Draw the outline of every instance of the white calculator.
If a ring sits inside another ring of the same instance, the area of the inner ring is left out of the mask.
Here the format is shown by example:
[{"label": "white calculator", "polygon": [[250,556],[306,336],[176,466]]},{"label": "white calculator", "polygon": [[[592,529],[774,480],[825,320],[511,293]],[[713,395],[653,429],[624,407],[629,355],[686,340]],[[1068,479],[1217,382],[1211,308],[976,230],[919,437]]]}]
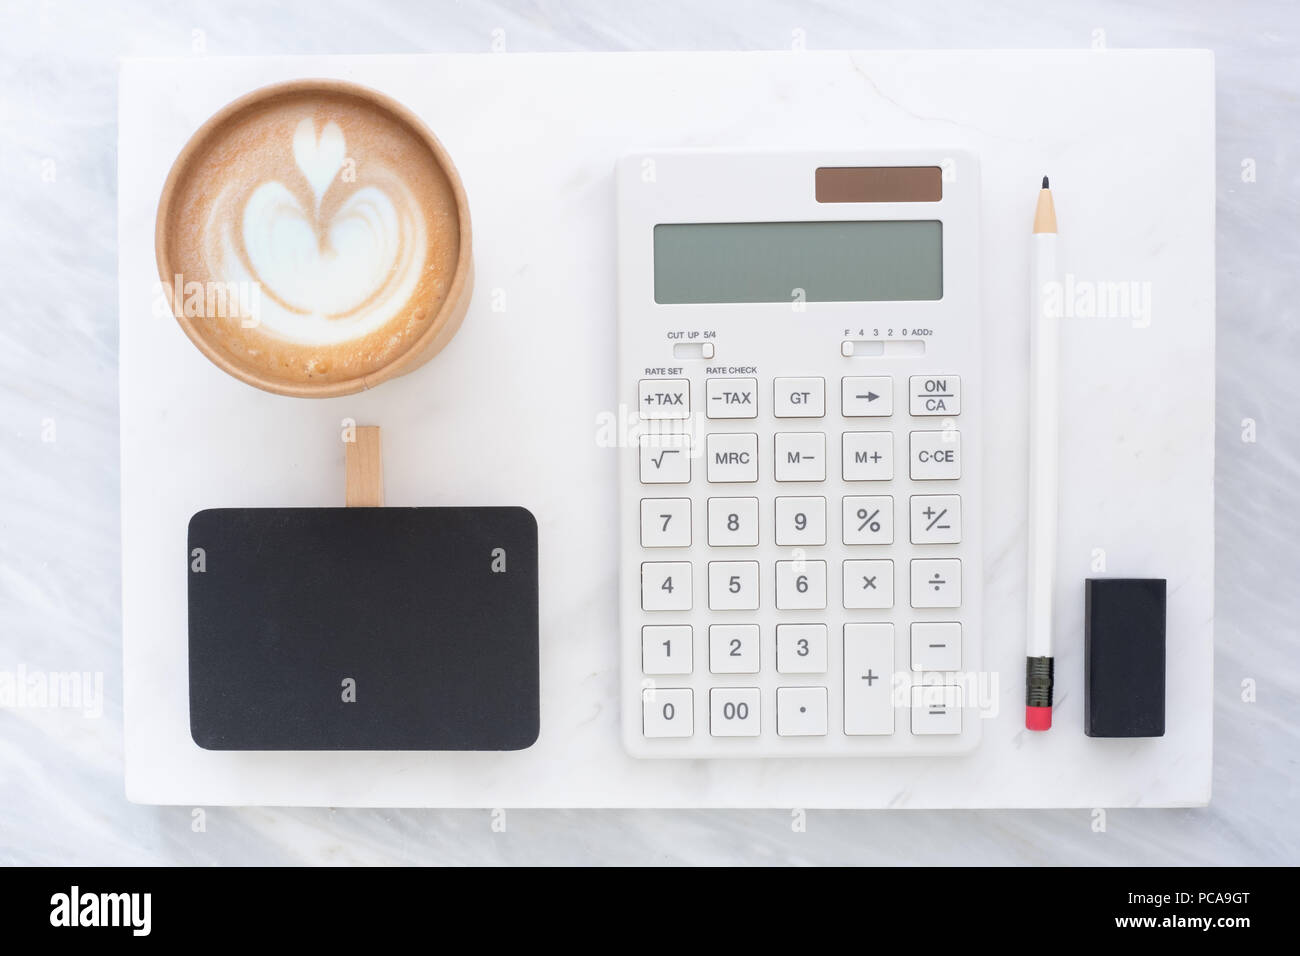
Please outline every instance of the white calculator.
[{"label": "white calculator", "polygon": [[670,151],[626,155],[618,166],[618,395],[629,427],[620,454],[620,626],[623,741],[634,756],[687,758],[936,755],[969,751],[980,736],[982,630],[979,180],[976,158],[964,150],[923,149],[860,152]]}]

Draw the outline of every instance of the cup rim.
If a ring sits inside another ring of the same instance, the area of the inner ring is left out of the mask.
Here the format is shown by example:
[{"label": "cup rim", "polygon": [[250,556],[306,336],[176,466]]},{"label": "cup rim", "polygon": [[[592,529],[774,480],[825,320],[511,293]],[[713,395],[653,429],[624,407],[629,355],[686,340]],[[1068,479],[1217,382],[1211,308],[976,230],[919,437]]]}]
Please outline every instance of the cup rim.
[{"label": "cup rim", "polygon": [[[269,84],[245,93],[214,113],[190,136],[171,166],[160,196],[155,222],[155,257],[159,276],[172,313],[190,341],[219,369],[247,384],[278,395],[321,398],[348,395],[373,387],[422,364],[414,360],[427,350],[429,359],[437,350],[430,347],[439,338],[449,339],[463,318],[472,281],[472,232],[468,203],[461,178],[446,149],[425,122],[410,109],[381,91],[349,81],[326,78],[305,78]],[[427,146],[451,186],[457,211],[459,248],[453,279],[435,315],[417,339],[375,372],[336,382],[287,382],[258,373],[233,362],[210,342],[173,296],[174,270],[166,235],[177,188],[192,161],[216,131],[232,117],[255,104],[283,96],[312,92],[344,94],[371,102],[411,129]]]}]

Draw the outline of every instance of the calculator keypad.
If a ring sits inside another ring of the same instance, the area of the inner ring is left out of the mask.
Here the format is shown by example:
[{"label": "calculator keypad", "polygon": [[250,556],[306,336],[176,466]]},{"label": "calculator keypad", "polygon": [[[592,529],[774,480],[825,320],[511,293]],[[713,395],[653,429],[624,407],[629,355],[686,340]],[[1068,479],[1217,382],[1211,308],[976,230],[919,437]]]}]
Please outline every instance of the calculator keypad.
[{"label": "calculator keypad", "polygon": [[690,418],[690,401],[689,380],[678,378],[676,379],[644,379],[640,382],[638,406],[641,418],[653,420],[684,420]]},{"label": "calculator keypad", "polygon": [[892,496],[854,496],[843,497],[843,544],[848,545],[888,545],[893,543],[894,501]]},{"label": "calculator keypad", "polygon": [[709,627],[709,646],[710,672],[716,674],[757,674],[760,669],[759,626],[755,624],[716,624]]},{"label": "calculator keypad", "polygon": [[909,381],[909,393],[910,413],[914,416],[956,416],[960,414],[961,406],[961,381],[959,376],[953,375],[941,376],[910,376]]},{"label": "calculator keypad", "polygon": [[828,715],[827,691],[825,687],[779,687],[776,692],[777,712],[777,733],[782,736],[825,736],[827,732]]},{"label": "calculator keypad", "polygon": [[895,594],[894,575],[894,561],[887,559],[845,560],[843,564],[843,591],[844,607],[848,609],[891,609],[894,605]]},{"label": "calculator keypad", "polygon": [[783,610],[819,610],[826,608],[826,562],[822,560],[800,560],[776,561],[776,608]]},{"label": "calculator keypad", "polygon": [[824,674],[827,670],[827,626],[823,624],[778,624],[776,628],[776,647],[777,671],[783,674]]},{"label": "calculator keypad", "polygon": [[639,467],[640,479],[643,484],[683,484],[691,481],[691,444],[688,436],[674,434],[642,436],[639,441]]},{"label": "calculator keypad", "polygon": [[756,418],[758,413],[758,381],[753,378],[711,378],[706,381],[706,414],[709,419],[749,419]]},{"label": "calculator keypad", "polygon": [[910,475],[913,480],[955,480],[961,477],[960,434],[955,429],[950,431],[913,431],[910,436]]},{"label": "calculator keypad", "polygon": [[689,625],[647,625],[642,628],[642,671],[648,675],[686,675],[691,673],[693,668],[693,628]]},{"label": "calculator keypad", "polygon": [[914,544],[955,544],[961,541],[961,500],[959,495],[913,495],[910,499],[910,541]]},{"label": "calculator keypad", "polygon": [[[940,738],[961,735],[963,698],[953,676],[963,668],[963,541],[961,379],[954,374],[901,375],[905,399],[896,408],[894,375],[713,377],[695,383],[699,428],[687,429],[693,402],[691,379],[643,378],[638,386],[639,416],[662,427],[639,440],[640,481],[642,734],[645,738],[778,738],[814,756],[829,737],[861,741],[879,738]],[[909,686],[896,688],[898,673],[915,675]]]},{"label": "calculator keypad", "polygon": [[775,480],[781,482],[820,482],[826,479],[826,458],[825,435],[821,433],[796,433],[778,432],[775,436],[774,471]]},{"label": "calculator keypad", "polygon": [[691,521],[692,503],[690,498],[648,498],[641,501],[641,543],[644,548],[690,547],[691,542]]},{"label": "calculator keypad", "polygon": [[893,415],[893,385],[892,378],[887,376],[846,376],[841,381],[841,408],[843,417],[887,417]]},{"label": "calculator keypad", "polygon": [[911,649],[911,667],[913,671],[957,671],[962,667],[961,624],[956,622],[913,622],[910,629]]},{"label": "calculator keypad", "polygon": [[646,562],[642,564],[642,609],[646,611],[689,611],[692,607],[692,566],[690,562]]},{"label": "calculator keypad", "polygon": [[711,547],[753,547],[759,545],[759,499],[755,497],[736,498],[708,498],[708,541]]},{"label": "calculator keypad", "polygon": [[911,571],[911,603],[913,608],[959,608],[961,603],[962,578],[960,561],[952,559],[914,559],[910,561]]},{"label": "calculator keypad", "polygon": [[710,733],[716,737],[757,737],[760,732],[760,718],[761,696],[758,688],[746,687],[716,687],[710,690]]},{"label": "calculator keypad", "polygon": [[759,563],[755,561],[714,561],[708,563],[709,610],[757,610],[759,606]]},{"label": "calculator keypad", "polygon": [[773,414],[779,418],[822,418],[825,414],[825,379],[809,377],[779,377],[774,380],[774,399]]},{"label": "calculator keypad", "polygon": [[758,481],[758,434],[711,433],[706,440],[707,477],[710,483],[749,483]]},{"label": "calculator keypad", "polygon": [[895,709],[892,697],[890,676],[894,673],[894,627],[892,623],[860,623],[844,625],[844,732],[849,735],[884,735],[893,733]]},{"label": "calculator keypad", "polygon": [[648,738],[663,738],[667,737],[688,738],[693,735],[693,691],[688,688],[649,688],[642,693],[642,709],[643,733]]},{"label": "calculator keypad", "polygon": [[844,432],[842,439],[842,476],[845,481],[888,481],[894,478],[893,456],[895,436],[892,432],[882,431],[867,432]]},{"label": "calculator keypad", "polygon": [[826,545],[826,499],[822,497],[779,496],[775,498],[775,541],[777,545],[792,547],[809,547]]}]

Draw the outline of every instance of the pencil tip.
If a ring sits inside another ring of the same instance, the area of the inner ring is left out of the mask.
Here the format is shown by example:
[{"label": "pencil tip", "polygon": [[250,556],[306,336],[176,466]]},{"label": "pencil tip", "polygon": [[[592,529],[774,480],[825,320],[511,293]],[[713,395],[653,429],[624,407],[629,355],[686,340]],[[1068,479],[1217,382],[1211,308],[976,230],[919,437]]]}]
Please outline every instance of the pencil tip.
[{"label": "pencil tip", "polygon": [[1042,180],[1042,189],[1049,189],[1049,178],[1045,175]]}]

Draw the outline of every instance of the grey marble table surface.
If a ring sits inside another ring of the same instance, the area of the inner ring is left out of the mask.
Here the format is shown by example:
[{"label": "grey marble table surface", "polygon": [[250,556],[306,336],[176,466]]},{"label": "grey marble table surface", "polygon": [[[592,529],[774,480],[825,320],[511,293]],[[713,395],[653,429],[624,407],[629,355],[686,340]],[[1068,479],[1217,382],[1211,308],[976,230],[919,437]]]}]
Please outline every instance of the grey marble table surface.
[{"label": "grey marble table surface", "polygon": [[[76,671],[103,675],[102,707],[90,711],[0,705],[0,863],[202,864],[565,863],[867,863],[1293,864],[1300,861],[1300,824],[1294,812],[1300,757],[1300,507],[1300,419],[1293,408],[1300,394],[1300,70],[1300,10],[1288,2],[1039,3],[799,2],[445,2],[321,0],[307,4],[6,2],[0,24],[0,673]],[[1216,52],[1218,129],[1217,222],[1218,356],[1217,389],[1217,512],[1185,518],[1216,523],[1215,793],[1208,809],[1108,811],[1101,828],[1096,812],[814,812],[800,831],[785,811],[510,811],[504,833],[486,811],[242,809],[134,806],[123,797],[122,777],[116,248],[116,79],[118,57],[339,53],[519,51],[783,49],[798,41],[814,48],[1204,47]]]}]

